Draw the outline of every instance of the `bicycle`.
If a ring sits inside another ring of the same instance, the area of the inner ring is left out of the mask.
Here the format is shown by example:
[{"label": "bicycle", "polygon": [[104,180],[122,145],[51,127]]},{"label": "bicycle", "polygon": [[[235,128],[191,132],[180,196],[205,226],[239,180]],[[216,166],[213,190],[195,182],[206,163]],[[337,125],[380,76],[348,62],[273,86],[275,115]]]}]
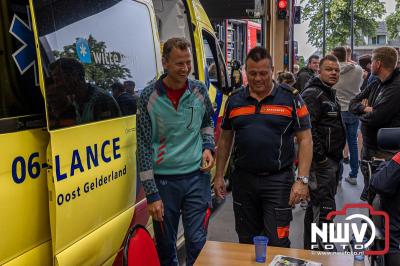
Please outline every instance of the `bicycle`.
[{"label": "bicycle", "polygon": [[[381,204],[381,199],[380,195],[371,190],[369,184],[373,174],[374,174],[380,169],[380,165],[385,161],[385,159],[377,158],[372,157],[371,160],[361,160],[361,164],[365,167],[364,169],[365,173],[363,172],[365,178],[368,182],[363,191],[366,195],[365,194],[365,198],[370,205],[376,210],[380,210],[382,205]],[[374,243],[370,246],[370,250],[383,250],[385,245],[385,239],[383,231],[384,226],[384,222],[381,217],[379,218],[374,216],[370,216],[376,228]],[[385,266],[385,259],[384,255],[372,255],[368,257],[371,266]],[[369,239],[372,233],[369,227],[366,233]],[[363,199],[363,195],[361,195],[360,199]]]},{"label": "bicycle", "polygon": [[385,159],[377,158],[373,157],[369,160],[361,160],[360,163],[360,167],[362,172],[364,176],[364,180],[365,186],[362,193],[360,197],[361,200],[366,201],[370,204],[372,204],[371,197],[373,201],[373,199],[375,195],[372,194],[370,195],[369,183],[373,174],[377,171],[382,162],[385,162]]}]

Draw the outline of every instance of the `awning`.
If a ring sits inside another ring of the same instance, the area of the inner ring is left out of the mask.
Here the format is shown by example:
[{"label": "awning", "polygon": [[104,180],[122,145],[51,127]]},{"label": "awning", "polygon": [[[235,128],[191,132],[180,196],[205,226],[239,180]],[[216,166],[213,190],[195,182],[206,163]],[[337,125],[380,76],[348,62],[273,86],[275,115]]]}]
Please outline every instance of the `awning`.
[{"label": "awning", "polygon": [[254,11],[258,12],[262,16],[262,12],[261,7],[264,0],[200,0],[200,1],[204,8],[207,14],[211,20],[222,19],[247,19],[257,17],[259,17],[254,15]]}]

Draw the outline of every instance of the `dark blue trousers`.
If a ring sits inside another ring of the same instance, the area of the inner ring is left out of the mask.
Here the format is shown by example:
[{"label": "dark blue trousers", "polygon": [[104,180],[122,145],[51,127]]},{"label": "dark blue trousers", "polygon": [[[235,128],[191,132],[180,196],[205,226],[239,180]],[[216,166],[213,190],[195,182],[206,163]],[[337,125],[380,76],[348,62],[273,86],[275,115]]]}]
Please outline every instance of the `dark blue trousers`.
[{"label": "dark blue trousers", "polygon": [[[349,150],[350,158],[350,166],[351,170],[348,177],[357,178],[359,165],[358,150],[357,136],[358,132],[359,121],[358,117],[347,111],[341,112],[343,122],[345,126],[346,134],[346,138]],[[342,180],[343,168],[343,162],[340,162],[340,174],[339,179]]]},{"label": "dark blue trousers", "polygon": [[180,215],[182,214],[182,219],[184,230],[186,253],[186,265],[193,265],[206,241],[208,218],[207,211],[211,206],[211,196],[210,175],[207,173],[201,173],[192,177],[182,178],[167,178],[169,179],[156,178],[157,187],[164,205],[164,221],[161,223],[153,220],[153,223],[157,245],[157,249],[161,265],[165,266],[178,265],[176,245],[178,228]]}]

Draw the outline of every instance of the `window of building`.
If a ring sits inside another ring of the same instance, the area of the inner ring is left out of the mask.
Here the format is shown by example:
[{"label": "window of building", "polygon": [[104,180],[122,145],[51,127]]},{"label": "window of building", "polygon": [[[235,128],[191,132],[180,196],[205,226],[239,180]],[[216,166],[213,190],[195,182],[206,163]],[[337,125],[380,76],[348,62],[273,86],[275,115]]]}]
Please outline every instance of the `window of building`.
[{"label": "window of building", "polygon": [[385,45],[386,43],[386,35],[378,35],[371,38],[371,44],[374,45]]}]

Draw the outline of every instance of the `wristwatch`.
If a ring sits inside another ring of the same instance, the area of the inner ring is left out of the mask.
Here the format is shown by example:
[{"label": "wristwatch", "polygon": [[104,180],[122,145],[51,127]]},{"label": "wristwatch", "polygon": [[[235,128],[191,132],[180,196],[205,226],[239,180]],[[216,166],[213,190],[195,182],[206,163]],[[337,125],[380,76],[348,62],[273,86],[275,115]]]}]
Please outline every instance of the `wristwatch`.
[{"label": "wristwatch", "polygon": [[309,177],[307,176],[298,176],[296,179],[296,181],[300,181],[304,184],[307,185],[309,181]]}]

